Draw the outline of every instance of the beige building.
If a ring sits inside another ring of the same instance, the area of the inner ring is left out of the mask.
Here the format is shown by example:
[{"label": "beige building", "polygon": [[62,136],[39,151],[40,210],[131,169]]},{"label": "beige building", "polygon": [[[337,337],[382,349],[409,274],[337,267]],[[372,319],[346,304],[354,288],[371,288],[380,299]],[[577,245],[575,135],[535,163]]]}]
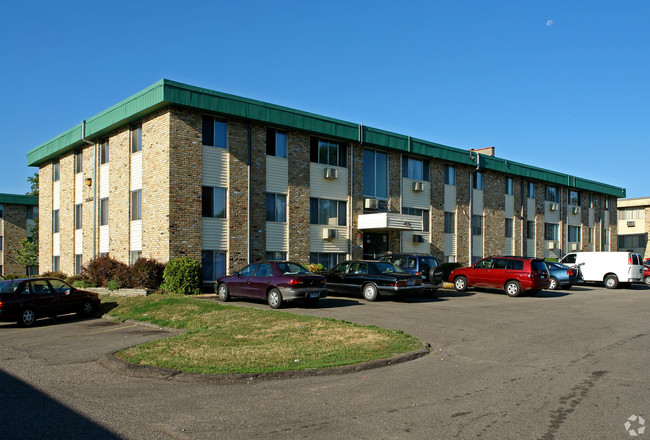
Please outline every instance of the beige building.
[{"label": "beige building", "polygon": [[650,249],[647,245],[650,231],[650,197],[641,198],[623,199],[619,200],[618,209],[618,246],[620,250],[627,250],[636,252],[644,255],[644,259],[650,258]]},{"label": "beige building", "polygon": [[259,258],[286,258],[304,263],[319,262],[329,267],[346,258],[374,258],[388,251],[433,254],[441,260],[466,264],[488,255],[509,254],[560,258],[568,250],[616,250],[617,223],[613,217],[618,198],[626,195],[622,188],[499,158],[490,150],[462,150],[366,126],[166,80],[157,83],[28,152],[28,164],[40,168],[40,243],[41,269],[74,273],[97,254],[108,254],[127,263],[143,256],[164,262],[181,255],[201,261],[207,282]]},{"label": "beige building", "polygon": [[5,275],[25,275],[38,273],[38,267],[27,267],[19,263],[15,254],[16,250],[20,249],[20,242],[29,236],[30,227],[38,217],[38,197],[34,196],[7,194],[0,194],[0,274]]}]

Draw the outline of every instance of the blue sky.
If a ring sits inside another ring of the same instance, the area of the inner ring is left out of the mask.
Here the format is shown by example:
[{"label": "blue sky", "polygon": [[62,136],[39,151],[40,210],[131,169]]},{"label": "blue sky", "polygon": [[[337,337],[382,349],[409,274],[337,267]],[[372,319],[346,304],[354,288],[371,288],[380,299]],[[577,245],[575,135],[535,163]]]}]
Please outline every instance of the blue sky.
[{"label": "blue sky", "polygon": [[38,170],[26,166],[26,152],[84,120],[163,78],[325,115],[464,149],[495,146],[496,156],[626,188],[628,197],[650,197],[646,177],[650,139],[650,2],[644,1],[383,1],[144,1],[38,2],[11,2],[4,6],[0,21],[2,105],[0,109],[0,125],[2,129],[0,193],[24,193],[30,189],[25,179]]}]

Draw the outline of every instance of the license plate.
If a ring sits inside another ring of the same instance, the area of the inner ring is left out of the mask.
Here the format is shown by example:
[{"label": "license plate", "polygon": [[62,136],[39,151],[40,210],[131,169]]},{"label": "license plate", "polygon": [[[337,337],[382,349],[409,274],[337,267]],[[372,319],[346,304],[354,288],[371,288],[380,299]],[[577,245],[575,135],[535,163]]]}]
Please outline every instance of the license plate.
[{"label": "license plate", "polygon": [[312,298],[317,298],[319,297],[319,293],[317,292],[313,292],[309,294],[309,297]]},{"label": "license plate", "polygon": [[414,281],[413,279],[409,279],[408,282],[408,286],[412,286],[414,285]]}]

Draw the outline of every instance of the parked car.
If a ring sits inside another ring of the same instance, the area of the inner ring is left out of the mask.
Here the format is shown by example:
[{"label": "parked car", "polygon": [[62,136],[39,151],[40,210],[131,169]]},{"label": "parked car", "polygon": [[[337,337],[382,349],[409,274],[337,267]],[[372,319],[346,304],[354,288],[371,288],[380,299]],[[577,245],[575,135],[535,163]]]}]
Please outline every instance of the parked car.
[{"label": "parked car", "polygon": [[303,300],[307,306],[316,306],[320,298],[324,298],[328,295],[325,285],[325,277],[311,272],[299,263],[287,261],[262,261],[250,264],[232,275],[219,278],[215,286],[215,291],[222,301],[227,301],[232,297],[244,297],[266,299],[271,308],[278,309],[286,301]]},{"label": "parked car", "polygon": [[17,321],[20,326],[31,326],[39,318],[56,316],[71,313],[76,313],[82,316],[90,316],[98,310],[100,303],[98,294],[78,289],[59,279],[42,277],[37,278],[6,280],[0,281],[0,321]]},{"label": "parked car", "polygon": [[644,281],[646,285],[650,286],[650,264],[644,266]]},{"label": "parked car", "polygon": [[579,269],[575,268],[572,268],[562,264],[554,262],[545,262],[546,265],[549,272],[550,281],[549,290],[556,290],[562,288],[569,289],[574,285],[582,282]]},{"label": "parked car", "polygon": [[449,278],[457,291],[464,291],[470,287],[481,287],[499,289],[503,289],[509,297],[517,297],[523,292],[536,295],[540,290],[548,288],[550,284],[548,271],[542,259],[523,257],[488,257],[477,262],[474,266],[452,270]]},{"label": "parked car", "polygon": [[442,270],[439,262],[436,257],[430,255],[410,254],[387,254],[380,258],[380,261],[386,261],[393,264],[401,269],[405,272],[421,276],[424,289],[434,294],[442,285]]},{"label": "parked car", "polygon": [[329,291],[347,294],[360,294],[368,301],[375,301],[381,296],[404,294],[421,294],[424,289],[421,276],[409,274],[392,264],[384,261],[350,260],[340,263],[325,274],[326,284]]},{"label": "parked car", "polygon": [[576,252],[565,255],[559,262],[571,267],[579,268],[585,282],[596,282],[603,283],[608,289],[612,289],[616,288],[620,285],[627,286],[633,282],[641,282],[644,280],[642,259],[641,255],[630,252]]}]

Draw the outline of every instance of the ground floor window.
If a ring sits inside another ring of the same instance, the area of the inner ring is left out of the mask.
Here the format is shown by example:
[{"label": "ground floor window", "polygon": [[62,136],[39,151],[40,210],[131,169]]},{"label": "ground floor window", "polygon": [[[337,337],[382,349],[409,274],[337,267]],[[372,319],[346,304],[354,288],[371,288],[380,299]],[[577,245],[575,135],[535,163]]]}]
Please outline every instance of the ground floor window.
[{"label": "ground floor window", "polygon": [[478,236],[482,235],[483,223],[483,216],[477,215],[473,215],[472,218],[472,235]]},{"label": "ground floor window", "polygon": [[646,234],[636,234],[634,235],[618,235],[618,246],[620,250],[623,250],[639,248],[646,248]]},{"label": "ground floor window", "polygon": [[203,281],[206,282],[215,281],[226,274],[226,252],[224,251],[204,250],[202,254],[202,259]]},{"label": "ground floor window", "polygon": [[422,218],[423,226],[422,231],[427,232],[429,231],[429,211],[421,209],[404,207],[403,210],[403,214],[417,216],[421,216]]},{"label": "ground floor window", "polygon": [[535,222],[533,221],[527,221],[527,239],[532,240],[536,239],[535,238]]},{"label": "ground floor window", "polygon": [[545,240],[552,241],[556,241],[558,238],[558,233],[559,225],[557,224],[549,223],[545,223]]},{"label": "ground floor window", "polygon": [[[27,272],[27,276],[37,276],[39,273],[39,266],[35,265],[37,266],[27,266],[26,270]],[[1,267],[0,265],[0,273],[1,271],[2,265]]]},{"label": "ground floor window", "polygon": [[341,262],[345,261],[348,255],[344,253],[319,253],[311,252],[310,255],[310,264],[320,264],[327,270],[332,268]]},{"label": "ground floor window", "polygon": [[52,272],[58,272],[60,269],[60,257],[58,256],[53,256],[52,263]]},{"label": "ground floor window", "polygon": [[75,263],[74,270],[74,274],[77,275],[81,274],[81,273],[83,262],[82,254],[76,254],[75,257]]},{"label": "ground floor window", "polygon": [[513,219],[506,218],[505,221],[505,237],[508,238],[512,238],[513,236]]},{"label": "ground floor window", "polygon": [[568,229],[568,241],[571,242],[580,242],[580,229],[582,229],[578,226],[569,226]]},{"label": "ground floor window", "polygon": [[472,259],[472,265],[473,265],[480,261],[483,257],[481,256],[473,256]]},{"label": "ground floor window", "polygon": [[136,251],[131,251],[130,254],[130,264],[132,265],[139,260],[142,256],[142,251],[140,250]]},{"label": "ground floor window", "polygon": [[445,255],[444,258],[444,263],[455,263],[456,261],[456,256],[454,255]]},{"label": "ground floor window", "polygon": [[266,260],[277,261],[282,261],[287,259],[287,253],[283,251],[266,251],[265,256]]}]

